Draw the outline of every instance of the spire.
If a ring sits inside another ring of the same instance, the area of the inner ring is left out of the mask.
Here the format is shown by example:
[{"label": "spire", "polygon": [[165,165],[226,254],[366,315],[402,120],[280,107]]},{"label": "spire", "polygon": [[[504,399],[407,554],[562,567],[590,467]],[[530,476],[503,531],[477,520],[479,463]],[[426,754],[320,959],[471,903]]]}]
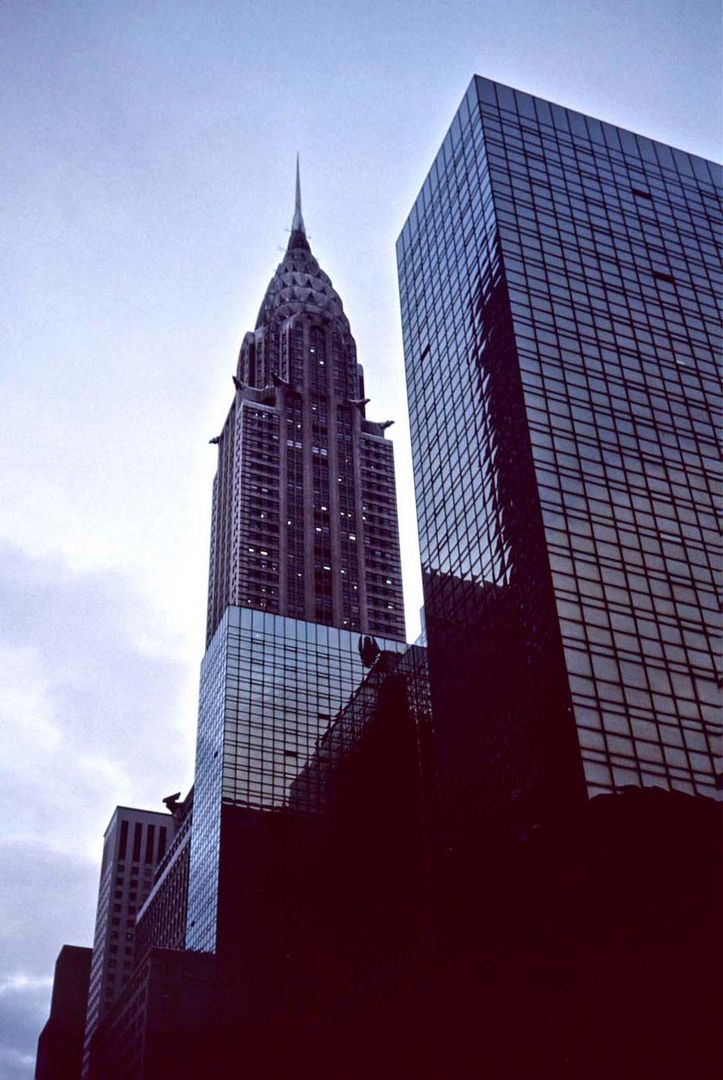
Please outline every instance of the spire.
[{"label": "spire", "polygon": [[291,234],[288,246],[289,250],[297,248],[302,248],[306,250],[310,250],[306,236],[301,207],[301,195],[300,178],[299,155],[297,151],[296,170],[295,207],[291,227]]},{"label": "spire", "polygon": [[303,219],[301,207],[300,167],[298,151],[297,153],[296,167],[295,211],[292,221],[292,232],[297,230],[305,233],[305,229]]}]

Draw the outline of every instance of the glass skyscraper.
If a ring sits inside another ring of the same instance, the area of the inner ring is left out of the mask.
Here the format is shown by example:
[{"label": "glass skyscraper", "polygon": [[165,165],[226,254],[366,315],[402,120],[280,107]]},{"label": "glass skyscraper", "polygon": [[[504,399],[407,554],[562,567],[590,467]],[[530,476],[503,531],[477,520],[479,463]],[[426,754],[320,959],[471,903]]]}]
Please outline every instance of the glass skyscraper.
[{"label": "glass skyscraper", "polygon": [[[359,635],[341,629],[249,609],[228,607],[211,643],[202,664],[189,884],[187,948],[211,952],[217,950],[222,864],[240,860],[233,837],[241,820],[243,830],[263,814],[283,815],[293,799],[295,809],[302,801],[306,813],[322,811],[325,786],[323,775],[309,769],[324,740],[368,674],[358,648]],[[402,642],[377,638],[378,648],[401,653],[408,647]],[[230,937],[237,938],[240,930],[233,915]]]},{"label": "glass skyscraper", "polygon": [[638,785],[715,797],[721,725],[715,667],[719,649],[715,580],[720,547],[714,513],[718,458],[715,428],[719,418],[720,168],[708,161],[477,76],[473,78],[398,240],[398,262],[440,789],[460,794],[459,812],[516,804],[525,823],[558,804]]}]

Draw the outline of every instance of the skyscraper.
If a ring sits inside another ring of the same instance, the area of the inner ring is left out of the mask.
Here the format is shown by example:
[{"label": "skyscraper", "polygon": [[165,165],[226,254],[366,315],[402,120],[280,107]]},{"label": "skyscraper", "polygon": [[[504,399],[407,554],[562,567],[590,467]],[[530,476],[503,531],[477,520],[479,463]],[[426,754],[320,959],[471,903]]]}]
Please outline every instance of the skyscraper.
[{"label": "skyscraper", "polygon": [[437,1074],[578,1077],[707,1075],[717,1053],[714,1017],[719,1006],[720,814],[714,799],[721,729],[714,670],[718,647],[713,581],[720,544],[713,517],[718,409],[720,169],[705,160],[475,76],[458,110],[397,243],[400,292],[421,551],[433,725],[436,928],[441,942],[430,1023]]},{"label": "skyscraper", "polygon": [[383,437],[388,423],[366,420],[363,375],[341,300],[310,250],[303,220],[297,160],[296,201],[287,250],[266,291],[254,331],[245,335],[233,378],[236,393],[221,434],[214,440],[218,445],[218,469],[214,482],[208,600],[207,645],[230,604],[357,631],[404,639],[404,621],[392,445]]},{"label": "skyscraper", "polygon": [[[85,1076],[161,1076],[171,1053],[175,1068],[198,1075],[191,1058],[198,1051],[206,1069],[244,1027],[247,1050],[271,1051],[253,1029],[283,1015],[289,1023],[319,994],[329,994],[329,975],[316,965],[324,949],[333,968],[338,943],[328,925],[334,911],[334,881],[329,869],[328,770],[321,766],[324,741],[344,713],[377,658],[406,651],[392,444],[384,436],[391,421],[368,421],[363,376],[341,301],[310,250],[302,215],[297,161],[295,208],[287,251],[266,292],[254,332],[245,335],[233,380],[236,394],[217,444],[219,457],[213,492],[206,651],[201,673],[195,785],[186,800],[166,799],[171,816],[118,809],[106,836],[86,1033]],[[415,772],[418,754],[413,735],[423,713],[410,703],[406,746]],[[341,767],[345,740],[334,739],[334,764]],[[153,846],[161,819],[169,843]],[[134,915],[143,907],[137,940]],[[354,983],[352,974],[336,971],[338,978]],[[330,893],[323,895],[322,867]]]},{"label": "skyscraper", "polygon": [[136,911],[140,910],[152,887],[156,867],[163,858],[170,837],[175,830],[175,821],[169,814],[118,806],[105,832],[90,979],[83,1059],[83,1076],[87,1076],[91,1041],[98,1026],[130,979],[133,966]]},{"label": "skyscraper", "polygon": [[521,828],[596,794],[650,786],[714,797],[721,725],[714,669],[718,646],[714,580],[719,544],[714,521],[720,329],[715,305],[719,287],[720,169],[711,162],[482,78],[474,77],[398,240],[398,262],[440,787],[462,795],[460,811],[513,808]]},{"label": "skyscraper", "polygon": [[239,910],[257,901],[243,882],[261,876],[258,859],[270,812],[284,813],[298,778],[321,739],[364,678],[366,669],[358,648],[363,636],[378,635],[377,649],[404,650],[404,622],[392,444],[384,438],[387,424],[366,420],[363,376],[341,301],[310,250],[302,215],[297,161],[295,205],[287,251],[267,289],[254,332],[245,335],[234,377],[235,397],[218,442],[219,464],[214,482],[209,581],[207,651],[202,665],[188,893],[187,947],[207,952],[238,950],[242,941],[250,958],[258,941],[258,925],[251,915],[240,921]]}]

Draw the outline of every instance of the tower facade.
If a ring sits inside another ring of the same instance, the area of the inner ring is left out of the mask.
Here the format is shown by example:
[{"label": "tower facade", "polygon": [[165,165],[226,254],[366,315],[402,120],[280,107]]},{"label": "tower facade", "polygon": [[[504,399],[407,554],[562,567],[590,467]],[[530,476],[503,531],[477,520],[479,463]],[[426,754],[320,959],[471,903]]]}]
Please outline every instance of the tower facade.
[{"label": "tower facade", "polygon": [[136,916],[151,891],[156,867],[163,858],[169,841],[175,831],[176,822],[170,814],[119,806],[115,810],[105,834],[90,977],[83,1057],[83,1077],[88,1075],[91,1040],[99,1025],[131,978],[133,967]]},{"label": "tower facade", "polygon": [[404,639],[404,621],[392,444],[385,439],[386,424],[366,420],[363,374],[342,302],[310,249],[303,222],[297,162],[296,202],[288,248],[266,291],[254,331],[245,335],[234,374],[235,397],[218,439],[218,470],[214,481],[208,600],[207,645],[229,604],[391,638]]},{"label": "tower facade", "polygon": [[720,169],[711,162],[475,76],[398,240],[398,264],[440,783],[467,795],[466,807],[515,805],[527,826],[555,802],[643,786],[715,797],[721,727],[714,663],[719,650],[714,577],[720,542],[714,526],[720,339],[715,296],[719,287]]}]

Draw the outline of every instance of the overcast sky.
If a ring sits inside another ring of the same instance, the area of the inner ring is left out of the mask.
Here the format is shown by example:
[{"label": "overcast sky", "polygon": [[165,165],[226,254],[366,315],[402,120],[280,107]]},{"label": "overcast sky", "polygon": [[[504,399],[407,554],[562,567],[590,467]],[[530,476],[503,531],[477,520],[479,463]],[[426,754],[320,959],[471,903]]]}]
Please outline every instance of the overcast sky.
[{"label": "overcast sky", "polygon": [[158,807],[160,798],[192,783],[198,669],[203,645],[210,494],[215,455],[207,440],[220,430],[231,399],[234,360],[287,240],[292,209],[294,154],[301,152],[304,214],[314,252],[344,301],[367,375],[370,418],[397,421],[392,433],[396,447],[409,632],[414,637],[420,600],[394,253],[394,242],[472,74],[477,72],[709,157],[720,157],[720,21],[718,0],[421,0],[280,2],[272,0],[5,0],[0,7],[2,249],[0,253],[1,369],[0,388],[0,705],[4,732],[0,818],[0,1078],[32,1077],[36,1037],[47,1015],[53,963],[62,943],[91,944],[102,834],[116,803]]}]

